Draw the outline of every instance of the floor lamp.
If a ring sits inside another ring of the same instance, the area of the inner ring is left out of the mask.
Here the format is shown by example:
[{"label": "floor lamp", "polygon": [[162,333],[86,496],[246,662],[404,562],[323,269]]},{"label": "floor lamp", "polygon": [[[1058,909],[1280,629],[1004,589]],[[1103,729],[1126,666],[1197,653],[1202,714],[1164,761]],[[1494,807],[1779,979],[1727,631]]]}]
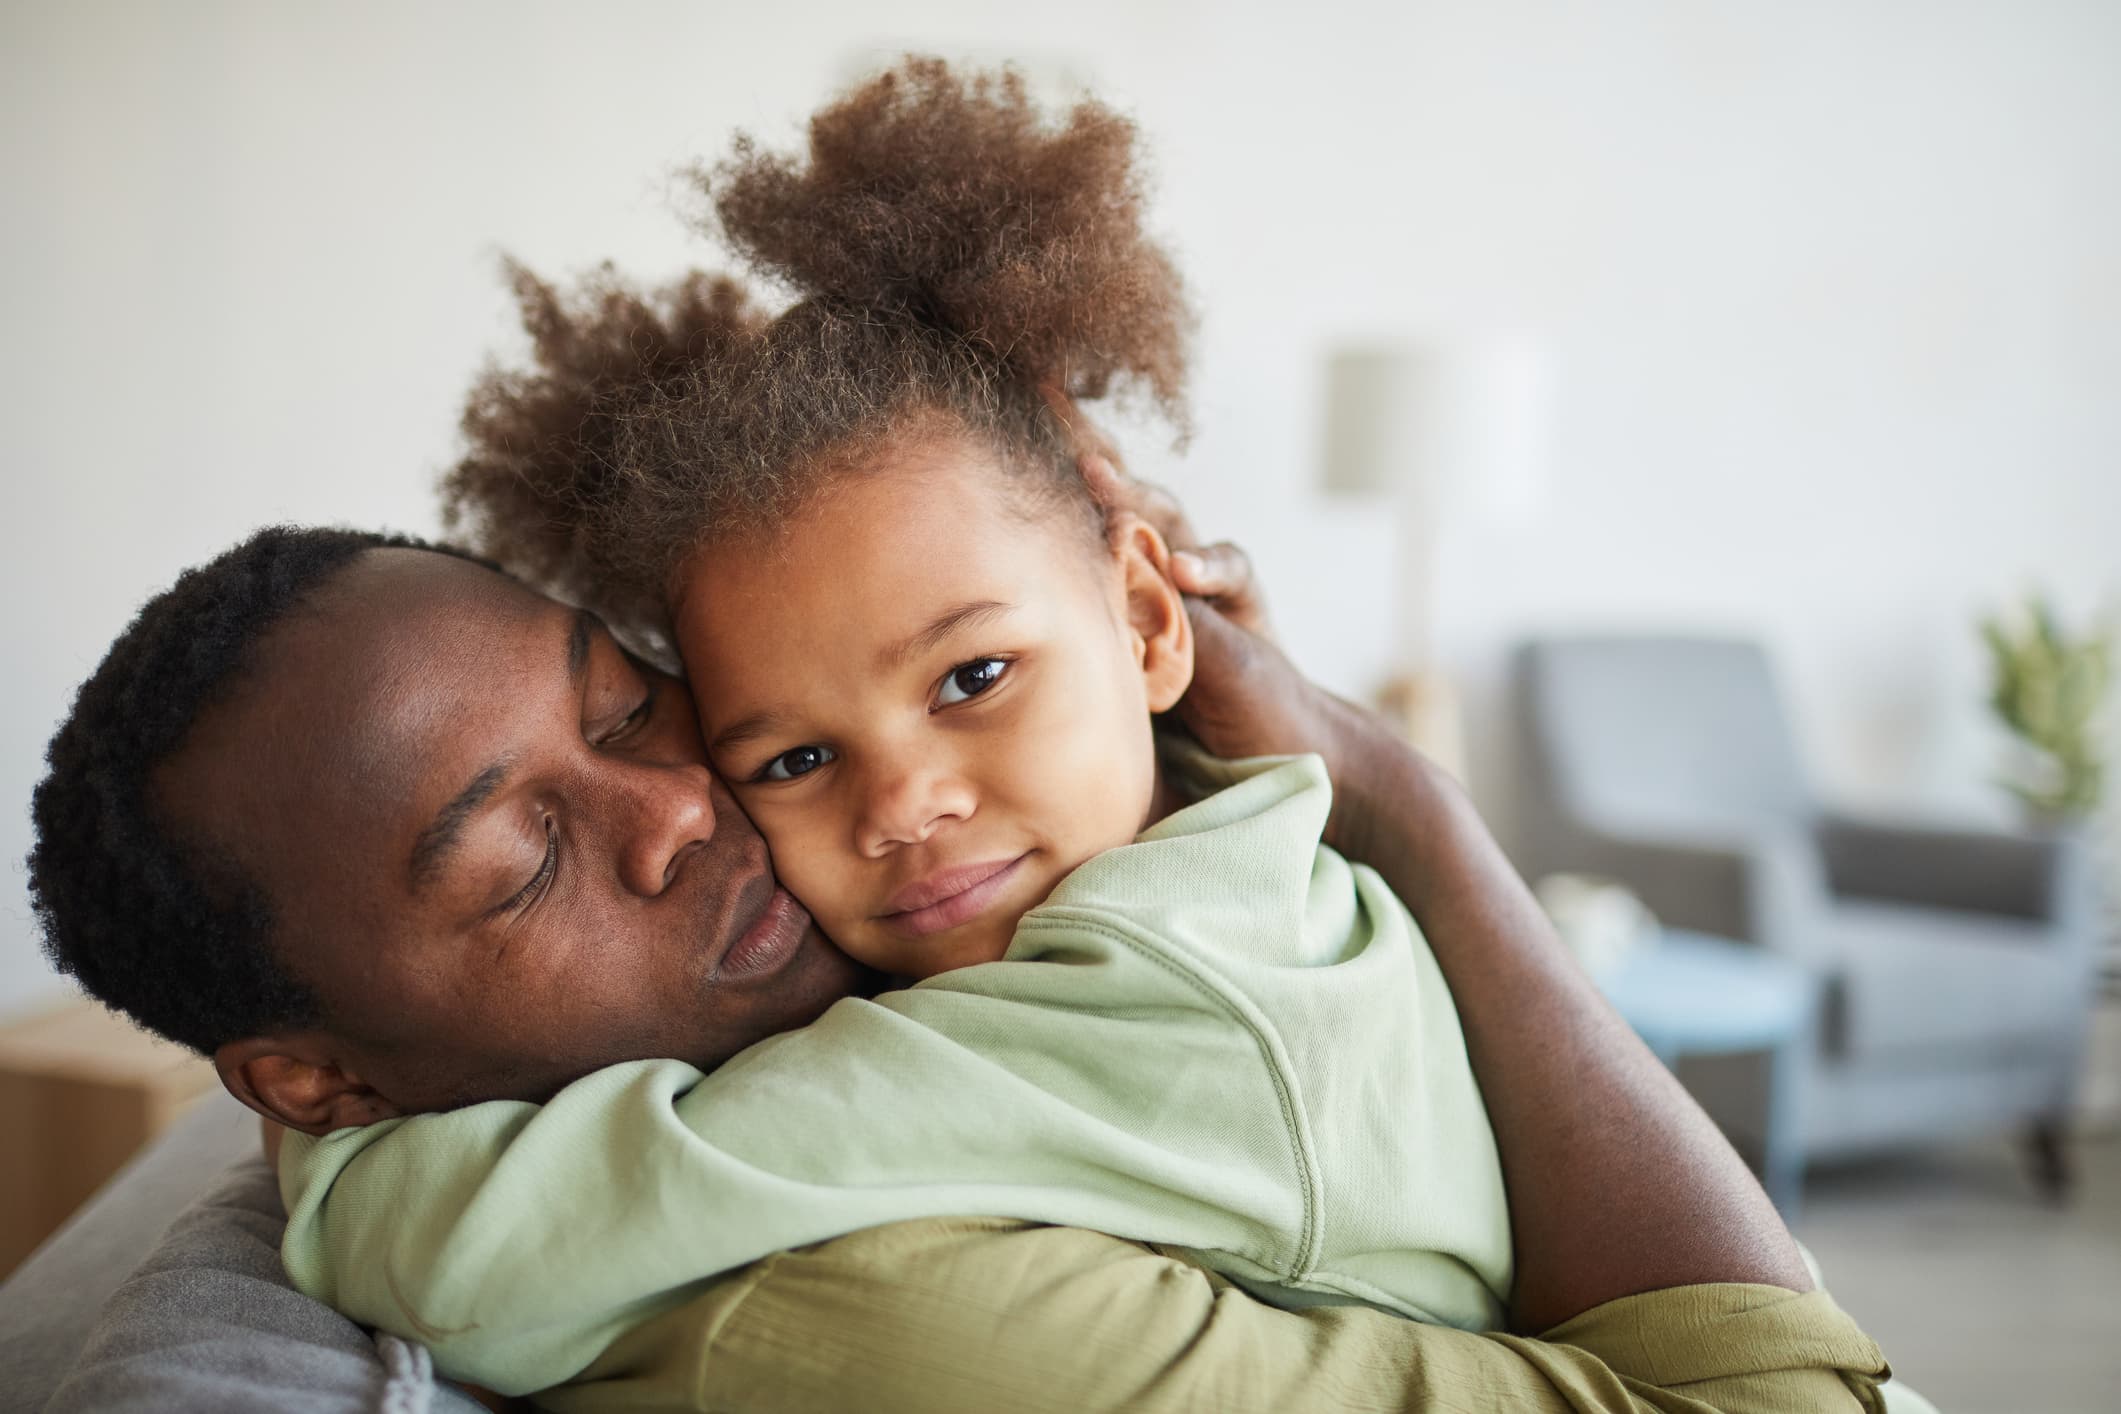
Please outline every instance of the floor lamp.
[{"label": "floor lamp", "polygon": [[1547,376],[1541,352],[1528,341],[1487,337],[1429,344],[1347,346],[1329,353],[1323,484],[1329,493],[1388,497],[1396,523],[1396,567],[1392,606],[1394,672],[1378,691],[1379,704],[1423,752],[1463,780],[1465,753],[1459,698],[1438,654],[1438,549],[1451,521],[1476,506],[1505,512],[1522,506],[1537,489]]}]

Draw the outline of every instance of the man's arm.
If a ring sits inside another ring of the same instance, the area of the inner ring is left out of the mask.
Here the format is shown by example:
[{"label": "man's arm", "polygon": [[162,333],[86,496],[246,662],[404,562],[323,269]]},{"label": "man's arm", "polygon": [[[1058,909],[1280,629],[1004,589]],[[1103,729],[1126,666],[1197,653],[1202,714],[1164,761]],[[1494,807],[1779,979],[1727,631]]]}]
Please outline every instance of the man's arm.
[{"label": "man's arm", "polygon": [[1517,1268],[1511,1311],[1518,1330],[1542,1330],[1618,1297],[1694,1283],[1763,1283],[1806,1293],[1812,1286],[1792,1239],[1757,1182],[1704,1113],[1607,1005],[1565,949],[1459,788],[1372,716],[1306,682],[1277,648],[1202,603],[1195,610],[1198,674],[1180,713],[1208,748],[1224,755],[1319,750],[1337,786],[1329,840],[1379,871],[1417,918],[1452,989],[1499,1148],[1510,1199]]},{"label": "man's arm", "polygon": [[1543,1341],[1418,1324],[1356,1306],[1289,1312],[1262,1304],[1206,1270],[1135,1243],[1084,1230],[969,1217],[893,1224],[776,1256],[714,1282],[682,1306],[626,1334],[575,1384],[538,1395],[540,1405],[565,1413],[610,1408],[773,1410],[778,1414],[983,1414],[999,1408],[1026,1414],[1140,1414],[1505,1409],[1533,1414],[1652,1414],[1683,1393],[1689,1407],[1727,1414],[1874,1409],[1878,1351],[1823,1293],[1802,1295],[1760,1286],[1700,1287],[1613,1303]]},{"label": "man's arm", "polygon": [[1319,751],[1337,789],[1328,842],[1377,869],[1415,914],[1451,987],[1498,1143],[1511,1203],[1517,1270],[1512,1313],[1519,1329],[1540,1329],[1616,1297],[1690,1282],[1764,1282],[1803,1292],[1812,1286],[1792,1240],[1759,1186],[1715,1127],[1597,993],[1554,936],[1547,920],[1458,787],[1376,718],[1308,682],[1269,639],[1264,605],[1243,551],[1229,544],[1201,546],[1176,501],[1155,487],[1129,480],[1101,454],[1086,454],[1081,469],[1102,505],[1148,517],[1174,547],[1173,577],[1194,610],[1197,673],[1177,713],[1210,750],[1227,757]]}]

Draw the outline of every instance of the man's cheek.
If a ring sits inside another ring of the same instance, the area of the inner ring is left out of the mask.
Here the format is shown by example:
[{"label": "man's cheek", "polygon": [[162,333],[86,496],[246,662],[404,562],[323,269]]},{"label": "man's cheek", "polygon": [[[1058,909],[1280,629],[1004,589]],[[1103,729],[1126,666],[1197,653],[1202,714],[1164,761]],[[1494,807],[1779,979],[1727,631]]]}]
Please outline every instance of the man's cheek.
[{"label": "man's cheek", "polygon": [[775,841],[769,833],[768,842],[772,865],[777,880],[831,936],[836,925],[844,926],[854,905],[845,878],[831,867],[831,859],[818,839]]}]

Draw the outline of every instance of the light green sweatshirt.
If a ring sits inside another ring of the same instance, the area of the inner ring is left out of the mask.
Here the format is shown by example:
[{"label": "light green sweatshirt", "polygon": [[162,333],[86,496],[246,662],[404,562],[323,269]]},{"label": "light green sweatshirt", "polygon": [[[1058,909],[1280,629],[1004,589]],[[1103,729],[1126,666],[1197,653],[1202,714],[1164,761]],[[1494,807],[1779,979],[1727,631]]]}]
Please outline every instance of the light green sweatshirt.
[{"label": "light green sweatshirt", "polygon": [[297,1287],[361,1321],[428,1344],[444,1372],[509,1393],[547,1388],[582,1372],[618,1335],[683,1303],[704,1279],[774,1252],[883,1224],[922,1217],[987,1215],[1075,1226],[1183,1248],[1266,1299],[1290,1306],[1358,1300],[1423,1320],[1479,1329],[1496,1323],[1512,1272],[1499,1160],[1447,985],[1406,910],[1377,876],[1320,844],[1331,788],[1317,758],[1188,763],[1220,790],[1076,870],[1023,919],[1005,960],[946,973],[871,1000],[843,999],[813,1025],[760,1042],[708,1076],[678,1061],[629,1062],[588,1076],[543,1105],[500,1101],[287,1142],[282,1154],[286,1267]]}]

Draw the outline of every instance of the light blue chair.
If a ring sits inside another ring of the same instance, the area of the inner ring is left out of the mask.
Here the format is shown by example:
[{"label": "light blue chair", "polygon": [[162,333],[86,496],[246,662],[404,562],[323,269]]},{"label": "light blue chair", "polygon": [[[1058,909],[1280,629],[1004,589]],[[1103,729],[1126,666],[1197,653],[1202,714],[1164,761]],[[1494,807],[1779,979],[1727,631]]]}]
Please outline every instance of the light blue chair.
[{"label": "light blue chair", "polygon": [[2054,1195],[2068,1186],[2065,1121],[2079,1078],[2095,987],[2098,892],[2088,845],[2074,833],[1992,832],[1850,818],[1822,809],[1810,794],[1764,651],[1752,642],[1671,637],[1573,637],[1527,643],[1515,661],[1516,712],[1523,737],[1524,828],[1519,863],[1530,878],[1561,869],[1609,875],[1633,888],[1666,925],[1751,942],[1800,963],[1818,980],[1818,1038],[1801,1069],[1793,1120],[1811,1159],[2019,1127],[2028,1138],[2037,1180]]}]

